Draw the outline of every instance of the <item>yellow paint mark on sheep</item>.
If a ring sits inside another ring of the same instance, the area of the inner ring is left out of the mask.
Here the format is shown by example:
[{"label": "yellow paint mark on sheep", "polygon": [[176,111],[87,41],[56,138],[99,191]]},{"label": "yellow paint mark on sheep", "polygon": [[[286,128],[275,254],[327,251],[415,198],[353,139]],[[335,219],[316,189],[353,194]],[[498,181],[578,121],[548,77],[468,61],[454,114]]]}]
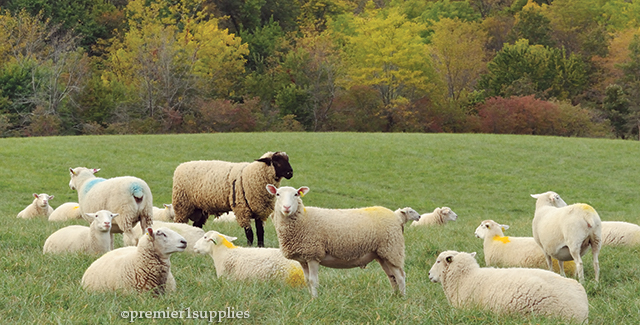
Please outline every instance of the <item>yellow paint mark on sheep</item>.
[{"label": "yellow paint mark on sheep", "polygon": [[591,212],[595,212],[595,209],[589,205],[587,204],[580,204],[580,206],[583,210]]},{"label": "yellow paint mark on sheep", "polygon": [[505,244],[510,242],[509,237],[507,236],[503,236],[495,235],[493,238],[493,240],[498,241],[500,241]]},{"label": "yellow paint mark on sheep", "polygon": [[233,249],[238,247],[234,245],[231,242],[226,239],[227,238],[222,237],[222,244],[228,248]]},{"label": "yellow paint mark on sheep", "polygon": [[74,206],[72,209],[74,210],[79,208],[79,206]]},{"label": "yellow paint mark on sheep", "polygon": [[304,273],[301,267],[292,267],[288,270],[288,274],[286,280],[285,280],[287,284],[292,286],[295,287],[301,287],[306,286],[306,282],[304,277]]}]

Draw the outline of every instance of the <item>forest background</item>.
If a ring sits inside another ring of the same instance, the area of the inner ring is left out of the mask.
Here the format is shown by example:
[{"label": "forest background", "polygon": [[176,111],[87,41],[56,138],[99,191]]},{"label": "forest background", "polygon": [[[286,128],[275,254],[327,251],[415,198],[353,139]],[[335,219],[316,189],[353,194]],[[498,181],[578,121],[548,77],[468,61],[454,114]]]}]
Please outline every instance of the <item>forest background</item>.
[{"label": "forest background", "polygon": [[0,0],[0,133],[1,137],[58,135],[283,131],[437,132],[477,132],[639,139],[640,117],[640,0],[467,0],[463,1],[387,0],[32,0]]}]

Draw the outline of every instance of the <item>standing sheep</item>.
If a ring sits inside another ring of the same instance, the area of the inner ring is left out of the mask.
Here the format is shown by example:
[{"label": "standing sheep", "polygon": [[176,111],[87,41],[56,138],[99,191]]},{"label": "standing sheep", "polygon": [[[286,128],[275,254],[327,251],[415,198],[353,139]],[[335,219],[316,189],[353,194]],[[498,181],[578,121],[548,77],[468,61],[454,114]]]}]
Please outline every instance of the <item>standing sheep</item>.
[{"label": "standing sheep", "polygon": [[[196,241],[203,237],[205,233],[203,229],[186,224],[180,223],[166,222],[155,220],[152,226],[153,230],[158,230],[159,228],[164,227],[172,230],[184,237],[187,242],[186,252],[194,252],[193,249]],[[133,236],[137,240],[144,235],[140,223],[133,227]]]},{"label": "standing sheep", "polygon": [[[503,230],[509,229],[509,225],[502,225],[492,220],[483,220],[475,231],[475,236],[483,240],[484,255],[486,266],[517,267],[540,268],[547,268],[545,255],[542,250],[535,241],[533,237],[522,237],[504,236]],[[565,269],[571,272],[575,272],[575,265],[571,260],[563,264]],[[554,270],[559,271],[558,263],[554,259]]]},{"label": "standing sheep", "polygon": [[282,279],[288,284],[295,286],[305,286],[305,281],[303,271],[301,265],[296,261],[285,258],[280,250],[276,248],[266,248],[236,247],[232,242],[237,238],[224,235],[214,231],[209,231],[201,238],[196,243],[194,248],[197,253],[210,255],[214,262],[216,273],[218,277],[228,277],[236,280],[259,279],[263,280],[276,279]]},{"label": "standing sheep", "polygon": [[584,281],[583,263],[581,257],[590,246],[593,254],[593,264],[595,275],[595,280],[599,281],[599,264],[598,257],[601,246],[601,221],[597,212],[589,205],[580,203],[567,206],[560,196],[554,192],[550,191],[540,194],[533,194],[532,197],[537,199],[534,217],[532,224],[533,236],[536,242],[542,249],[545,255],[549,269],[553,271],[552,257],[558,259],[561,273],[564,276],[563,261],[575,260],[576,272],[581,283]]},{"label": "standing sheep", "polygon": [[421,219],[419,218],[421,217],[419,213],[413,209],[409,207],[404,207],[406,208],[400,208],[393,212],[399,217],[402,222],[402,228],[404,232],[404,225],[409,221],[413,221],[415,222]]},{"label": "standing sheep", "polygon": [[111,240],[110,231],[112,223],[112,219],[118,215],[106,210],[101,210],[95,213],[87,213],[86,215],[93,220],[89,227],[77,225],[73,225],[60,229],[49,236],[45,242],[43,249],[43,253],[84,252],[88,253],[101,254],[110,250],[111,246]]},{"label": "standing sheep", "polygon": [[441,208],[436,208],[433,212],[429,213],[423,214],[418,221],[414,221],[410,226],[422,226],[439,225],[443,225],[450,221],[457,221],[457,214],[448,207],[443,207]]},{"label": "standing sheep", "polygon": [[79,204],[75,202],[67,202],[54,209],[53,211],[49,216],[48,220],[52,222],[55,221],[64,221],[76,219],[83,219]]},{"label": "standing sheep", "polygon": [[240,226],[244,229],[249,247],[253,242],[253,233],[251,225],[251,219],[256,220],[256,230],[259,247],[264,247],[264,229],[263,224],[272,212],[274,199],[264,191],[265,185],[273,183],[278,185],[283,178],[290,179],[293,175],[293,171],[289,162],[289,158],[285,152],[268,152],[254,162],[233,163],[224,161],[193,161],[180,164],[174,171],[172,201],[175,213],[175,221],[183,223],[193,220],[193,225],[202,228],[211,214],[218,216],[224,212],[233,211]]},{"label": "standing sheep", "polygon": [[82,167],[70,168],[70,175],[71,179],[69,185],[72,190],[77,190],[80,207],[83,213],[91,213],[101,210],[108,210],[118,214],[111,229],[111,233],[122,233],[126,245],[135,246],[137,242],[131,231],[136,222],[140,222],[142,227],[146,229],[152,225],[152,195],[149,187],[146,182],[141,179],[129,176],[117,177],[109,179],[98,178],[94,175],[101,169],[90,169]]},{"label": "standing sheep", "polygon": [[161,228],[154,232],[152,228],[148,228],[148,233],[139,240],[137,247],[129,246],[116,249],[105,254],[92,263],[83,275],[81,283],[84,289],[95,291],[126,290],[135,290],[139,292],[151,290],[156,294],[161,294],[167,291],[175,291],[176,283],[171,271],[170,254],[183,251],[187,245],[186,239],[168,228]]},{"label": "standing sheep", "polygon": [[588,299],[585,289],[575,280],[563,277],[550,271],[538,269],[516,268],[497,269],[493,268],[480,268],[475,258],[475,253],[470,253],[451,251],[445,251],[440,254],[429,272],[429,279],[435,283],[441,283],[446,297],[450,304],[456,308],[473,308],[478,307],[500,313],[511,313],[536,314],[562,318],[565,322],[586,322],[588,318]]},{"label": "standing sheep", "polygon": [[364,267],[374,259],[379,262],[388,277],[393,289],[405,295],[404,248],[404,239],[402,229],[403,221],[392,211],[383,207],[372,207],[357,209],[325,209],[313,207],[305,207],[300,198],[310,190],[307,186],[296,189],[289,187],[278,188],[270,184],[266,187],[268,192],[276,197],[273,219],[280,247],[285,257],[301,263],[312,297],[317,297],[319,265],[334,268],[345,268]]},{"label": "standing sheep", "polygon": [[48,217],[53,212],[53,208],[49,205],[49,201],[55,197],[53,195],[49,196],[48,194],[44,193],[39,194],[33,193],[34,198],[33,202],[24,209],[18,213],[17,218],[30,219],[43,216]]}]

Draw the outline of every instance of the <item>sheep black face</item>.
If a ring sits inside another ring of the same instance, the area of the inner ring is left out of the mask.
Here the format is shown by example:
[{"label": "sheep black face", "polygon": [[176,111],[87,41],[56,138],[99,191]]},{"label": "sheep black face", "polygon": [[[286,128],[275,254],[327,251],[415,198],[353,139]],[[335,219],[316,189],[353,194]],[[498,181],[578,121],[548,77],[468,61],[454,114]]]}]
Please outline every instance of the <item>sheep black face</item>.
[{"label": "sheep black face", "polygon": [[275,152],[270,158],[268,157],[259,159],[257,160],[263,162],[269,166],[273,165],[274,169],[276,173],[276,179],[286,178],[287,179],[291,179],[293,175],[293,170],[290,164],[288,155],[284,152]]}]

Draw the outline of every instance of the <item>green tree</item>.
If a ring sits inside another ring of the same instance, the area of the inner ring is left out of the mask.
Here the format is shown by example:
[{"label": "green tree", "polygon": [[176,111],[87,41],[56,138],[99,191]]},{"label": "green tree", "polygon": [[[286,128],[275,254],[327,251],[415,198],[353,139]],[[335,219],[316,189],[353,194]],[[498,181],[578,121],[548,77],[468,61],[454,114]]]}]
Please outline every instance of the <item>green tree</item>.
[{"label": "green tree", "polygon": [[487,91],[487,96],[500,96],[504,97],[515,96],[525,96],[533,94],[543,99],[554,98],[561,100],[569,99],[581,92],[586,82],[586,76],[584,64],[580,58],[573,54],[567,56],[564,50],[536,45],[530,45],[527,39],[522,39],[511,45],[507,45],[488,63],[488,73],[482,76],[479,86]]},{"label": "green tree", "polygon": [[627,138],[628,130],[629,108],[630,102],[620,85],[613,84],[613,85],[608,86],[605,92],[605,97],[603,101],[603,108],[613,128],[614,134],[618,137],[623,139]]},{"label": "green tree", "polygon": [[556,45],[551,38],[552,30],[550,24],[550,20],[537,9],[533,6],[526,7],[516,15],[516,21],[510,33],[509,38],[512,43],[520,39],[528,39],[531,45],[540,45],[552,47]]}]

